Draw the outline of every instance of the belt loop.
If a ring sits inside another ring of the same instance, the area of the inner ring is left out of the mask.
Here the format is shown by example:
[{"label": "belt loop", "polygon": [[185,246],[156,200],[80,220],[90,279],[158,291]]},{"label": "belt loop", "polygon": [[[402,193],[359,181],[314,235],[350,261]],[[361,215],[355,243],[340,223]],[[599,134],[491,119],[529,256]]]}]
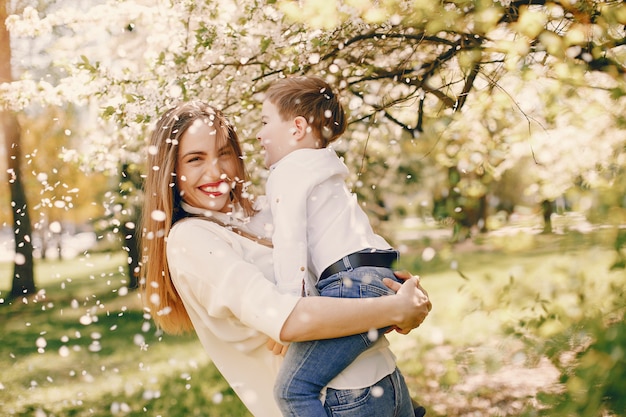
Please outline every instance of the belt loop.
[{"label": "belt loop", "polygon": [[343,263],[346,271],[351,271],[354,269],[350,262],[349,256],[346,256],[342,258]]}]

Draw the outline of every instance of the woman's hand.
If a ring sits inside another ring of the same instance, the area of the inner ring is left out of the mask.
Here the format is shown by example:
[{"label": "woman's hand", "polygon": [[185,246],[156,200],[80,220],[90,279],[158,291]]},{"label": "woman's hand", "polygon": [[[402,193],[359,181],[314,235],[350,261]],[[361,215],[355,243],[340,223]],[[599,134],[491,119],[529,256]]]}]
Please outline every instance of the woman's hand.
[{"label": "woman's hand", "polygon": [[271,351],[275,355],[280,355],[284,357],[287,351],[288,347],[288,346],[282,344],[270,338],[268,340],[266,344],[267,349]]},{"label": "woman's hand", "polygon": [[391,289],[396,291],[396,295],[400,300],[399,304],[402,309],[401,314],[396,325],[396,331],[403,334],[407,334],[414,328],[419,327],[431,310],[432,306],[427,293],[422,287],[418,276],[412,276],[408,271],[396,271],[395,276],[406,281],[402,284],[388,278],[384,278],[385,284]]}]

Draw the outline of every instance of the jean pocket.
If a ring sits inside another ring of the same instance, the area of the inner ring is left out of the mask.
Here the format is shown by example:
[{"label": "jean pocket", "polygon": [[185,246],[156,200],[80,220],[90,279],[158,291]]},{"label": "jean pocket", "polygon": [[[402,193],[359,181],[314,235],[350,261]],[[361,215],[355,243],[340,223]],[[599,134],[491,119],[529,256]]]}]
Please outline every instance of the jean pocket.
[{"label": "jean pocket", "polygon": [[328,388],[327,389],[325,404],[325,408],[333,412],[352,410],[366,404],[369,398],[371,391],[371,387],[365,387],[367,388],[353,389],[347,389],[339,390]]},{"label": "jean pocket", "polygon": [[364,284],[360,285],[360,298],[370,298],[382,296],[395,294],[395,292],[381,283],[381,285],[368,284]]}]

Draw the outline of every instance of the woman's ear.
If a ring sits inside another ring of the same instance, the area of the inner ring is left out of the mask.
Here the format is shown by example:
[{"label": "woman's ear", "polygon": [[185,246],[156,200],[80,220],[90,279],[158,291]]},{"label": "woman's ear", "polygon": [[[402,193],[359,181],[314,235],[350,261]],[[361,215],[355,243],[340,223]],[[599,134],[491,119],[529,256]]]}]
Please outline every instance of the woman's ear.
[{"label": "woman's ear", "polygon": [[297,116],[294,120],[294,126],[295,128],[293,134],[296,140],[302,140],[310,130],[307,120],[302,116]]}]

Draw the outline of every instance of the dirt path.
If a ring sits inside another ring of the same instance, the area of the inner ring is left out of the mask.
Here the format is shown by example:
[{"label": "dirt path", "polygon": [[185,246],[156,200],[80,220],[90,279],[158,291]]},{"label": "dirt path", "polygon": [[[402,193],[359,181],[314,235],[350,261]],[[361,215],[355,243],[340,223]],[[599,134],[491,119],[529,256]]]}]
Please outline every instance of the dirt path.
[{"label": "dirt path", "polygon": [[419,386],[420,392],[415,395],[431,412],[427,416],[499,417],[519,415],[524,408],[538,406],[535,397],[540,390],[557,390],[558,370],[545,358],[530,366],[527,359],[519,353],[514,353],[511,357],[504,360],[500,357],[490,364],[488,358],[501,356],[502,352],[492,354],[493,348],[454,351],[450,346],[442,346],[430,350],[420,362],[426,367],[422,375],[429,375],[428,381],[417,381],[409,375],[407,381],[411,387]]}]

